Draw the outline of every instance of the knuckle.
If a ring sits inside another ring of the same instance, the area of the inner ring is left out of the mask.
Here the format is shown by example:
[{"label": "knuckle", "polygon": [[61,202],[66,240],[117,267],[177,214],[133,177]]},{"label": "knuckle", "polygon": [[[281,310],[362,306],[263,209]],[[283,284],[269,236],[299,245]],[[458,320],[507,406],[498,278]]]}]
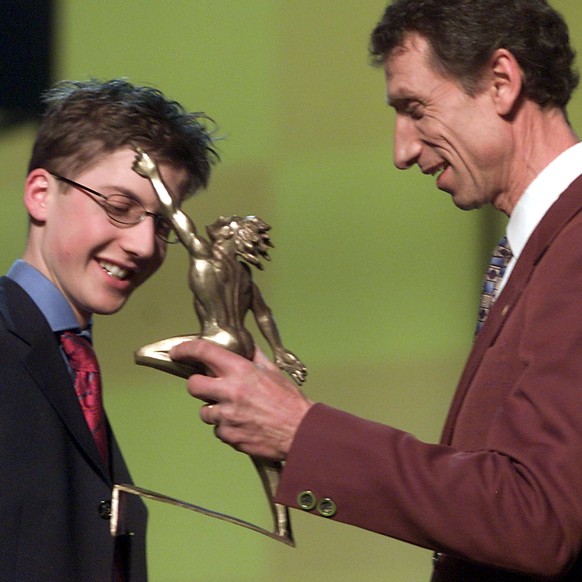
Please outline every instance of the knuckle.
[{"label": "knuckle", "polygon": [[237,424],[236,413],[231,406],[225,405],[223,404],[221,408],[221,423],[225,426],[233,426]]}]

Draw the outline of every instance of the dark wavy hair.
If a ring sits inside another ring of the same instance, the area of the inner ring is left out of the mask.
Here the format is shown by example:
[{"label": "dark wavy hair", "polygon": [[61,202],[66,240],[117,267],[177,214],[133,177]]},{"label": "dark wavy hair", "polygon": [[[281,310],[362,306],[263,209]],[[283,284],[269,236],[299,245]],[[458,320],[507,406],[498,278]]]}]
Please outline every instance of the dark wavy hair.
[{"label": "dark wavy hair", "polygon": [[93,79],[86,81],[61,81],[43,95],[46,107],[32,151],[29,169],[44,168],[61,174],[74,173],[88,166],[102,155],[110,153],[122,147],[141,147],[159,162],[165,162],[187,170],[189,177],[183,196],[193,193],[198,188],[208,186],[212,165],[220,159],[214,147],[213,131],[214,125],[211,119],[202,113],[189,113],[178,103],[168,99],[158,90],[151,87],[134,85],[124,79],[101,81]]},{"label": "dark wavy hair", "polygon": [[392,50],[402,45],[407,33],[418,33],[429,41],[433,53],[434,63],[444,73],[458,80],[469,94],[477,93],[482,72],[496,49],[505,48],[513,54],[523,71],[524,96],[543,106],[555,106],[564,109],[579,81],[579,74],[574,68],[575,52],[570,44],[568,29],[564,19],[544,0],[393,0],[386,9],[382,18],[371,34],[369,53],[373,64],[381,65]]}]

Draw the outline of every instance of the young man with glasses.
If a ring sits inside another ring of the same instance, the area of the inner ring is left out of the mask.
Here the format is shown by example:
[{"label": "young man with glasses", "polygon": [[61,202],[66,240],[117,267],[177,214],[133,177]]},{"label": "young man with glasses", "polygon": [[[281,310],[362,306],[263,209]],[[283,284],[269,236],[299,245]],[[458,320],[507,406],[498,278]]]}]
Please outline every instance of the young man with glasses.
[{"label": "young man with glasses", "polygon": [[[179,202],[209,181],[211,166],[217,158],[205,115],[189,113],[155,89],[133,85],[123,80],[60,83],[46,95],[47,108],[37,135],[24,188],[24,201],[30,220],[27,243],[23,255],[0,280],[0,462],[0,519],[4,537],[0,549],[0,569],[2,580],[85,581],[146,581],[145,546],[146,510],[138,499],[128,509],[126,534],[114,539],[109,532],[109,504],[113,482],[130,482],[130,476],[106,417],[101,418],[92,429],[83,409],[94,405],[84,399],[98,399],[98,388],[86,383],[83,395],[76,389],[81,374],[61,335],[72,335],[78,349],[90,336],[92,313],[111,314],[119,310],[136,288],[160,267],[172,234],[170,224],[158,214],[159,203],[150,182],[131,169],[137,148],[142,148],[157,161],[164,180]],[[93,382],[97,372],[93,367],[88,377]]]}]

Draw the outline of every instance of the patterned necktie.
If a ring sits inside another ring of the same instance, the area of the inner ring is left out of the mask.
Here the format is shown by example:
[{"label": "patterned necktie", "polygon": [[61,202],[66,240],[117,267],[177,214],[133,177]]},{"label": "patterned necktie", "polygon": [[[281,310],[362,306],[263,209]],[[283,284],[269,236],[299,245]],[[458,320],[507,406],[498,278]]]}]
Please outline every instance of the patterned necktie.
[{"label": "patterned necktie", "polygon": [[98,363],[93,349],[89,341],[80,335],[65,331],[61,336],[61,343],[66,354],[70,365],[75,374],[74,387],[86,421],[101,456],[106,466],[108,466],[108,444],[101,390],[101,381]]},{"label": "patterned necktie", "polygon": [[509,262],[512,257],[512,253],[508,244],[507,237],[503,237],[496,246],[484,278],[481,296],[479,313],[476,334],[480,331],[496,298],[503,275]]}]

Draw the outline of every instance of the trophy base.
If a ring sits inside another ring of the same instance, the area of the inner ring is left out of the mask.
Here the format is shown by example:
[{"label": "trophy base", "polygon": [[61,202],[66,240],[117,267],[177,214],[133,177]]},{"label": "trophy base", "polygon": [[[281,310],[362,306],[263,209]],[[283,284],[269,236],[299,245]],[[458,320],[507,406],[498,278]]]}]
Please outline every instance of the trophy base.
[{"label": "trophy base", "polygon": [[151,367],[180,377],[186,379],[195,374],[207,374],[208,370],[203,364],[193,361],[187,364],[173,361],[169,356],[169,352],[171,348],[182,343],[196,339],[199,335],[188,335],[186,336],[177,336],[159,341],[142,347],[134,352],[134,357],[136,364]]}]

